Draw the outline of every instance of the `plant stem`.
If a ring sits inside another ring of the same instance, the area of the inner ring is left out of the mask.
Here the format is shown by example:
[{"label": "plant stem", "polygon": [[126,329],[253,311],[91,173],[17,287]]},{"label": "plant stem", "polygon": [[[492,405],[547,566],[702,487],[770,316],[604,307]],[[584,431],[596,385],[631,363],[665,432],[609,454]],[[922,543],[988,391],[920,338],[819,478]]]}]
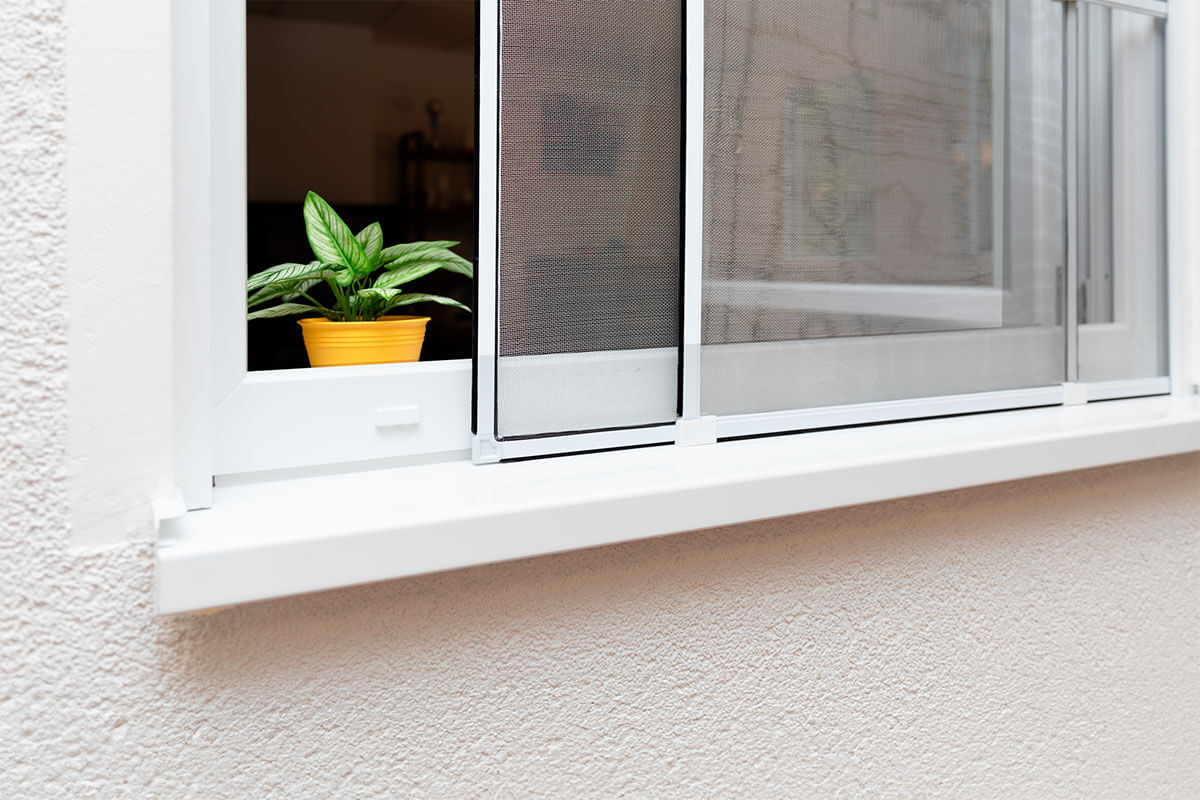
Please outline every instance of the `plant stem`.
[{"label": "plant stem", "polygon": [[312,297],[306,292],[300,290],[299,294],[312,303],[316,307],[326,311],[330,310],[323,304],[319,302]]},{"label": "plant stem", "polygon": [[326,281],[331,288],[343,316],[343,321],[353,321],[353,317],[352,312],[345,294],[335,280],[327,279]]}]

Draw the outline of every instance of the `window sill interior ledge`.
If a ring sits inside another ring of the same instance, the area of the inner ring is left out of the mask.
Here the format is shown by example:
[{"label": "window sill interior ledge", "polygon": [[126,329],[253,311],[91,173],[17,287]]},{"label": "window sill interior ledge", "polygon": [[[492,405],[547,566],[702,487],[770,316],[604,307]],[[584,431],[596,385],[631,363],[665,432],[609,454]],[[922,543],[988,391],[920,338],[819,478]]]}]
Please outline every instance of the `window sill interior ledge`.
[{"label": "window sill interior ledge", "polygon": [[483,466],[456,462],[218,487],[212,508],[163,522],[156,552],[158,613],[178,613],[737,523],[1191,451],[1200,449],[1200,400],[1194,397],[1153,397],[871,426],[687,447],[666,446]]}]

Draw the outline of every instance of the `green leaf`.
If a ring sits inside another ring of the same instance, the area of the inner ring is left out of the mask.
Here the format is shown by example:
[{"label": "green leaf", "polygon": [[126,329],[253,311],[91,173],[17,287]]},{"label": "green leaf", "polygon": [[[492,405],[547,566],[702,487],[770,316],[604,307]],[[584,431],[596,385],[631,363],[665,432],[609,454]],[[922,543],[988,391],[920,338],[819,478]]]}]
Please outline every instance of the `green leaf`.
[{"label": "green leaf", "polygon": [[443,265],[443,269],[460,274],[464,275],[469,278],[474,278],[474,268],[471,262],[455,253],[446,250],[446,259],[448,263]]},{"label": "green leaf", "polygon": [[381,288],[376,287],[362,290],[356,293],[353,297],[358,298],[381,300],[388,300],[401,293],[401,290],[392,288]]},{"label": "green leaf", "polygon": [[470,262],[448,249],[448,247],[459,243],[447,241],[435,241],[431,242],[417,242],[391,246],[382,251],[381,265],[390,271],[420,261],[442,261],[440,267],[472,278],[475,272]]},{"label": "green leaf", "polygon": [[418,293],[410,293],[408,294],[401,294],[390,300],[381,313],[385,313],[395,307],[423,302],[431,302],[460,308],[470,312],[470,308],[458,301],[451,298],[438,295]]},{"label": "green leaf", "polygon": [[380,264],[383,239],[380,223],[373,222],[357,234],[356,238],[363,247],[366,256],[372,270]]},{"label": "green leaf", "polygon": [[403,266],[383,273],[376,279],[374,287],[380,289],[395,287],[411,281],[442,268],[445,262],[437,261],[423,261]]},{"label": "green leaf", "polygon": [[251,292],[269,285],[287,281],[292,281],[306,278],[314,275],[330,267],[318,261],[314,261],[307,264],[289,263],[282,264],[269,268],[250,277],[247,282],[247,291]]},{"label": "green leaf", "polygon": [[382,264],[386,265],[390,262],[410,253],[417,252],[430,248],[448,248],[459,245],[458,241],[442,240],[435,241],[421,241],[394,245],[383,250]]},{"label": "green leaf", "polygon": [[326,271],[322,276],[306,279],[278,283],[270,285],[251,295],[247,301],[247,307],[252,308],[274,299],[278,299],[285,302],[293,300],[303,292],[307,292],[320,283],[327,275],[331,280],[334,275],[334,271]]},{"label": "green leaf", "polygon": [[346,267],[357,275],[368,274],[372,269],[363,246],[329,204],[313,191],[307,194],[304,206],[304,215],[308,239],[313,252],[319,260],[332,264]]},{"label": "green leaf", "polygon": [[323,310],[307,304],[293,303],[284,303],[279,305],[273,306],[249,313],[246,319],[251,320],[265,318],[275,318],[315,312],[319,313]]}]

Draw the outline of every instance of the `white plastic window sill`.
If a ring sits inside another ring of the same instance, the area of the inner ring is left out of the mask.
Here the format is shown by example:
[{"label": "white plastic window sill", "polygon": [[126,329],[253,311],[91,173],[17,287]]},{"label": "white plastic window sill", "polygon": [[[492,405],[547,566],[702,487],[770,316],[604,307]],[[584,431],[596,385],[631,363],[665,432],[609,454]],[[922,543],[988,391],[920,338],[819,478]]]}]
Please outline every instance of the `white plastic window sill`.
[{"label": "white plastic window sill", "polygon": [[214,507],[164,522],[157,554],[158,612],[183,612],[798,513],[1191,451],[1200,449],[1200,401],[1193,397],[1155,397],[882,425],[689,447],[666,446],[485,466],[457,462],[231,486],[215,489]]}]

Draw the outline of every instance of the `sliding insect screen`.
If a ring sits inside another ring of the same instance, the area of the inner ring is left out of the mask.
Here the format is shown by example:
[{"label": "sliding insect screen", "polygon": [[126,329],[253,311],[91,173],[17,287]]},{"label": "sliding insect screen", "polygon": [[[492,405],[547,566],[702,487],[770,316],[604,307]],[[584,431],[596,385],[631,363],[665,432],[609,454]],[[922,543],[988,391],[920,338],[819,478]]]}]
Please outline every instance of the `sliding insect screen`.
[{"label": "sliding insect screen", "polygon": [[836,0],[707,0],[705,21],[702,335],[700,413],[719,415],[721,436],[1061,402],[1067,352],[1064,319],[1065,192],[1063,5],[1045,0],[881,0],[864,4]]},{"label": "sliding insect screen", "polygon": [[1163,124],[1163,36],[1166,5],[1159,0],[1062,3],[1049,0],[690,0],[686,2],[502,0],[497,5],[496,207],[480,223],[496,227],[496,267],[479,286],[495,298],[495,319],[480,315],[479,460],[672,440],[675,417],[716,416],[719,438],[1166,392]]},{"label": "sliding insect screen", "polygon": [[477,460],[488,460],[670,440],[678,406],[678,359],[681,318],[681,3],[634,0],[576,3],[547,0],[501,0],[493,33],[498,33],[498,60],[496,259],[493,279],[481,282],[481,294],[495,293],[495,329],[481,331],[478,369]]}]

